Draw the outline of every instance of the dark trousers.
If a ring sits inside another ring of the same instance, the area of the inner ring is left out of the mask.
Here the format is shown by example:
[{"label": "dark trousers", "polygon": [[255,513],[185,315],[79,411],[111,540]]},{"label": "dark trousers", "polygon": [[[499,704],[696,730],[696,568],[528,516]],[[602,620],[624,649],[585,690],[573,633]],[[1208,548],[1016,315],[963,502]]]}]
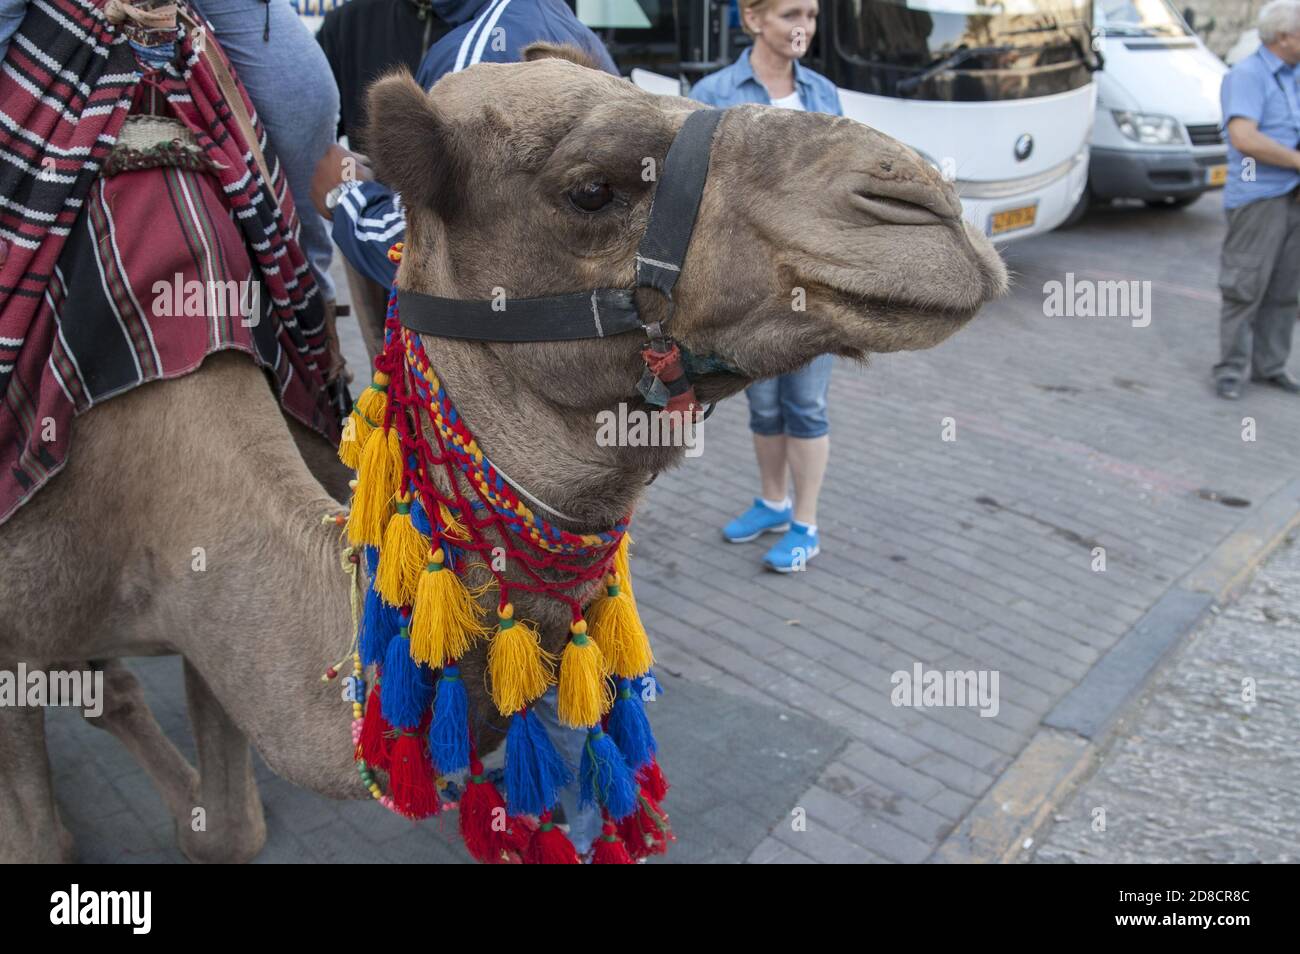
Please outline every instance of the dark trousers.
[{"label": "dark trousers", "polygon": [[1256,201],[1227,211],[1228,231],[1223,244],[1219,284],[1222,295],[1220,361],[1214,368],[1215,379],[1241,380],[1249,367],[1254,377],[1269,377],[1284,371],[1289,355],[1300,293],[1300,204],[1293,194]]}]

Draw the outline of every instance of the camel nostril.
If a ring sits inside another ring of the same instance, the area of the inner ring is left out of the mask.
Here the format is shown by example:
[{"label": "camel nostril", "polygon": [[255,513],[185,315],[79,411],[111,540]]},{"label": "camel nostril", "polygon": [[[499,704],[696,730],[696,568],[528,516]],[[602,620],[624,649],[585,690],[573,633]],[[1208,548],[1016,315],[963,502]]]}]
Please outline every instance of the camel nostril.
[{"label": "camel nostril", "polygon": [[860,190],[855,190],[851,197],[851,202],[854,207],[862,210],[880,221],[891,224],[914,225],[937,224],[943,222],[943,217],[928,207],[901,199],[873,194]]}]

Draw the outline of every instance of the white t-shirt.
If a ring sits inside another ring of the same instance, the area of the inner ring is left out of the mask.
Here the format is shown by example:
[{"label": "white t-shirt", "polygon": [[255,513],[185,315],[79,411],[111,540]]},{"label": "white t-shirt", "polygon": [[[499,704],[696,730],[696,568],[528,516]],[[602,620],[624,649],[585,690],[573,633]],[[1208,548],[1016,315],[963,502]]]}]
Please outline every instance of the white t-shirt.
[{"label": "white t-shirt", "polygon": [[778,107],[801,111],[805,111],[805,107],[802,101],[797,87],[790,95],[779,99],[772,99],[772,105]]}]

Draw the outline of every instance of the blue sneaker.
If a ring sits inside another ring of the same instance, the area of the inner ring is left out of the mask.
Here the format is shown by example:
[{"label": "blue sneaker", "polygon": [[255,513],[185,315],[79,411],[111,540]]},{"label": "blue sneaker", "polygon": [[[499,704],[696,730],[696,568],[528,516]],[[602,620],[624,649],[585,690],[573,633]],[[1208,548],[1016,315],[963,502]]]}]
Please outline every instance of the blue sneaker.
[{"label": "blue sneaker", "polygon": [[819,535],[806,524],[792,522],[790,528],[778,543],[772,547],[764,557],[764,565],[769,569],[783,573],[800,571],[806,568],[807,562],[819,553]]},{"label": "blue sneaker", "polygon": [[784,532],[791,527],[792,507],[776,510],[766,505],[761,498],[755,498],[753,506],[739,517],[727,524],[722,531],[723,536],[729,543],[742,543],[751,541],[768,532]]}]

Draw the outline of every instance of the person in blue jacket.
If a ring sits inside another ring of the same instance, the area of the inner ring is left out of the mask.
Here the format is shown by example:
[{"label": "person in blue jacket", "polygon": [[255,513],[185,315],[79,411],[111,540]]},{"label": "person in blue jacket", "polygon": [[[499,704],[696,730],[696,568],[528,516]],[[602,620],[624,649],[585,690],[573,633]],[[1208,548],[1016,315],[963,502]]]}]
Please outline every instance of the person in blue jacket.
[{"label": "person in blue jacket", "polygon": [[[521,61],[523,48],[537,40],[576,46],[588,52],[608,73],[620,74],[600,39],[578,19],[563,0],[432,0],[432,9],[444,21],[458,25],[429,49],[415,77],[427,91],[444,75],[483,62],[511,63]],[[388,259],[387,250],[405,235],[405,222],[398,195],[382,183],[365,179],[364,163],[359,166],[356,178],[345,175],[348,159],[358,159],[340,146],[333,145],[317,165],[313,196],[322,213],[332,219],[332,236],[342,255],[358,272],[388,288],[394,280],[397,266]]]},{"label": "person in blue jacket", "polygon": [[[827,398],[833,358],[823,354],[800,370],[751,385],[746,392],[750,409],[750,425],[761,478],[761,494],[750,509],[723,528],[724,539],[734,543],[749,542],[770,531],[784,534],[764,556],[764,565],[780,573],[801,570],[819,551],[817,503],[829,456]],[[835,85],[824,77],[799,64],[817,30],[818,0],[738,0],[743,30],[755,41],[732,64],[700,80],[690,92],[693,99],[721,108],[751,103],[838,115],[844,114]],[[788,490],[792,478],[794,497],[792,502]]]}]

